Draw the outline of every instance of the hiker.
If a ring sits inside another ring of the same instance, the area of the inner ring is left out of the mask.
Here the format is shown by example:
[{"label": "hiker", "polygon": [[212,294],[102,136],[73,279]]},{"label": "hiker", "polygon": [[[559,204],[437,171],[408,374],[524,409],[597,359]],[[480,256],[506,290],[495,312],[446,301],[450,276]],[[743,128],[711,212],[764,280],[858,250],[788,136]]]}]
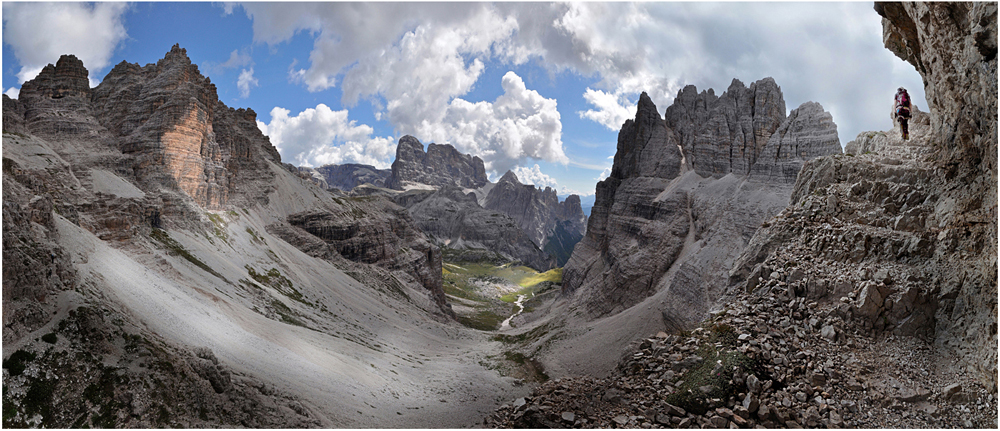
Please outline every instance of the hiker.
[{"label": "hiker", "polygon": [[894,99],[894,103],[893,110],[895,119],[899,122],[902,133],[902,140],[908,140],[908,120],[911,115],[910,109],[911,109],[910,97],[905,88],[899,87]]}]

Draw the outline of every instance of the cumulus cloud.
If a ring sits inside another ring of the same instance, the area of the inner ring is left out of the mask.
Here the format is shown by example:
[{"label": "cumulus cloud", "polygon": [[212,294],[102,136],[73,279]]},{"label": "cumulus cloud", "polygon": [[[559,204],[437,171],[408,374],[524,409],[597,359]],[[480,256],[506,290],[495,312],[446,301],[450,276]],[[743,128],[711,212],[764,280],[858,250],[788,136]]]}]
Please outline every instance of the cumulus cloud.
[{"label": "cumulus cloud", "polygon": [[272,108],[270,123],[257,122],[258,126],[280,153],[284,161],[300,166],[320,166],[328,164],[359,163],[372,165],[381,169],[388,168],[392,157],[395,153],[396,143],[392,137],[373,137],[373,129],[366,125],[358,125],[354,120],[348,120],[348,110],[333,111],[326,104],[320,104],[313,108],[309,108],[292,117],[290,110],[278,107]]},{"label": "cumulus cloud", "polygon": [[83,61],[91,76],[91,85],[95,84],[93,77],[96,72],[108,67],[113,53],[118,44],[128,36],[122,21],[122,15],[129,6],[125,3],[61,3],[3,2],[3,41],[12,47],[21,67],[17,75],[20,83],[34,78],[44,65],[56,62],[62,54],[73,54]]},{"label": "cumulus cloud", "polygon": [[13,99],[17,99],[19,94],[20,88],[16,88],[12,87],[2,92],[5,94],[9,97]]},{"label": "cumulus cloud", "polygon": [[529,184],[534,185],[539,188],[549,187],[553,189],[558,189],[557,181],[553,178],[541,172],[540,168],[538,164],[535,164],[530,168],[518,166],[511,170],[517,177],[522,184]]},{"label": "cumulus cloud", "polygon": [[612,171],[612,167],[606,167],[601,173],[595,180],[599,182],[609,177]]},{"label": "cumulus cloud", "polygon": [[504,93],[493,102],[471,102],[457,98],[449,104],[443,118],[437,123],[422,123],[417,126],[415,135],[434,141],[450,143],[461,151],[478,155],[483,159],[487,170],[499,173],[510,169],[527,158],[537,159],[564,164],[568,162],[562,146],[562,124],[555,99],[548,99],[533,90],[527,89],[522,79],[513,72],[507,72],[502,79],[501,85]]},{"label": "cumulus cloud", "polygon": [[818,101],[833,114],[844,144],[861,131],[889,128],[885,112],[891,104],[893,90],[900,85],[919,89],[914,96],[918,103],[924,99],[919,75],[882,47],[880,17],[866,4],[836,3],[669,3],[573,3],[553,22],[573,41],[571,53],[556,56],[550,51],[543,51],[553,66],[595,73],[602,78],[584,97],[594,108],[580,114],[612,129],[613,122],[619,120],[622,106],[634,109],[634,102],[641,91],[647,91],[662,113],[683,85],[694,84],[701,91],[712,87],[720,95],[735,77],[747,84],[771,75],[782,88],[788,109],[793,109],[807,101]]},{"label": "cumulus cloud", "polygon": [[581,118],[588,119],[598,123],[611,130],[616,131],[620,129],[622,124],[628,119],[634,117],[632,106],[636,103],[627,99],[625,94],[621,92],[616,94],[598,90],[587,88],[584,94],[584,99],[589,103],[597,108],[578,112]]},{"label": "cumulus cloud", "polygon": [[237,86],[240,92],[241,97],[245,98],[249,97],[251,87],[255,87],[259,86],[258,81],[254,76],[254,71],[252,67],[249,69],[243,69],[238,78],[237,82]]},{"label": "cumulus cloud", "polygon": [[366,97],[385,110],[376,114],[390,121],[399,134],[431,129],[459,110],[460,101],[479,81],[486,64],[496,61],[517,64],[533,61],[552,72],[566,71],[598,79],[582,96],[592,107],[577,114],[615,131],[630,116],[640,92],[646,91],[662,113],[683,85],[694,84],[700,91],[712,87],[720,95],[735,77],[747,84],[771,75],[782,88],[789,110],[809,100],[818,101],[833,114],[844,142],[863,130],[878,130],[890,127],[884,113],[896,87],[906,85],[918,104],[924,101],[920,76],[881,46],[881,23],[869,4],[849,3],[571,3],[430,4],[336,3],[280,4],[252,3],[241,6],[253,20],[254,40],[271,44],[283,42],[301,32],[311,34],[314,44],[307,63],[292,69],[289,74],[311,90],[321,90],[341,83],[346,107]]}]

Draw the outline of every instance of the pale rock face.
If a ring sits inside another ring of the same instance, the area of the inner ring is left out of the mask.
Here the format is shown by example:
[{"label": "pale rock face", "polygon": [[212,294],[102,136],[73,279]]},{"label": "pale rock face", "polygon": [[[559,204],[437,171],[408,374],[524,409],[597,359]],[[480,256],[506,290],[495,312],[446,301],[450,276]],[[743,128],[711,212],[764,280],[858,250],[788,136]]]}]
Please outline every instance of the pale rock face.
[{"label": "pale rock face", "polygon": [[934,188],[940,202],[952,203],[935,207],[936,228],[943,232],[944,241],[953,250],[961,249],[961,244],[970,244],[974,252],[968,255],[949,253],[942,257],[940,269],[942,278],[964,277],[965,281],[952,298],[942,298],[943,309],[954,307],[951,313],[934,316],[939,319],[937,340],[954,347],[986,386],[997,386],[997,337],[996,328],[997,208],[997,3],[921,3],[889,4],[877,3],[874,8],[883,18],[883,38],[886,48],[914,66],[922,76],[931,114],[930,125],[937,142],[939,166],[947,166],[942,173],[946,182]]},{"label": "pale rock face", "polygon": [[404,190],[408,182],[425,184],[435,186],[454,185],[465,188],[475,189],[483,186],[488,182],[483,161],[478,157],[460,153],[450,145],[429,144],[425,154],[421,142],[412,136],[407,135],[400,138],[397,148],[396,158],[392,165],[392,171],[385,181],[385,187],[397,190]]},{"label": "pale rock face", "polygon": [[[235,198],[239,203],[265,201],[271,174],[262,161],[281,162],[277,151],[255,127],[256,114],[251,110],[229,108],[219,101],[215,87],[190,61],[185,50],[175,45],[158,63],[141,66],[124,62],[118,64],[92,93],[91,100],[95,115],[108,130],[117,137],[122,153],[133,160],[135,175],[150,188],[160,187],[177,188],[201,206],[218,210]],[[237,183],[242,186],[240,196],[236,196]]]},{"label": "pale rock face", "polygon": [[841,153],[836,126],[831,115],[816,102],[807,102],[791,112],[787,120],[772,134],[752,165],[750,178],[766,182],[793,184],[805,161],[821,156]]}]

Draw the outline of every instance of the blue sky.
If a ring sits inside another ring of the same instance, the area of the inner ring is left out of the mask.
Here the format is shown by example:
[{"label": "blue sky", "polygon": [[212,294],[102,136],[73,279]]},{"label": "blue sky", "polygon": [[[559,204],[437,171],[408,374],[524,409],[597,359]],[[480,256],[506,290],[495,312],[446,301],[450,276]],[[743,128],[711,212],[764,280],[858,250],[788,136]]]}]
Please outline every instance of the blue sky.
[{"label": "blue sky", "polygon": [[678,90],[689,84],[721,94],[735,77],[748,84],[770,75],[782,87],[788,111],[807,101],[817,101],[832,113],[843,145],[862,131],[890,129],[889,110],[896,87],[906,86],[921,109],[926,107],[920,76],[882,46],[880,18],[869,3],[246,3],[3,3],[3,91],[15,97],[20,85],[62,54],[73,53],[84,61],[94,86],[121,60],[144,65],[158,60],[177,42],[218,88],[220,100],[233,107],[248,107],[257,112],[259,124],[282,154],[283,161],[298,165],[358,162],[385,168],[392,162],[398,137],[410,133],[425,143],[448,143],[483,158],[494,180],[512,168],[523,182],[555,187],[563,194],[593,195],[595,182],[609,171],[621,122],[633,115],[640,91],[647,91],[662,114]]}]

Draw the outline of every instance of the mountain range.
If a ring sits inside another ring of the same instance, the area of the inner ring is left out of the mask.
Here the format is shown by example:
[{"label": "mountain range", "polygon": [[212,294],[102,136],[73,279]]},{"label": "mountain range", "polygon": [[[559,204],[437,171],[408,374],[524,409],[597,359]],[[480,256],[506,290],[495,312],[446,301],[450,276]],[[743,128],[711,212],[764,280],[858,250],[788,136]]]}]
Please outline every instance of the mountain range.
[{"label": "mountain range", "polygon": [[[575,194],[560,201],[555,190],[523,184],[512,171],[490,182],[481,158],[445,144],[424,144],[412,136],[400,137],[390,171],[363,165],[297,167],[286,163],[257,125],[255,111],[225,106],[212,83],[176,44],[156,64],[119,63],[92,89],[84,63],[67,53],[23,85],[17,99],[3,95],[3,423],[5,427],[253,427],[257,428],[464,427],[996,427],[997,403],[997,172],[997,6],[989,3],[878,3],[885,46],[923,75],[930,107],[914,107],[908,141],[895,129],[862,133],[841,148],[834,117],[815,101],[787,110],[781,89],[772,77],[746,84],[736,79],[721,93],[686,85],[662,114],[645,92],[620,130],[611,174],[598,184],[589,218]],[[491,295],[490,304],[510,316],[499,325],[470,325],[469,304]],[[510,285],[502,274],[532,274],[533,284]],[[454,275],[464,274],[472,291],[457,289]]]}]

